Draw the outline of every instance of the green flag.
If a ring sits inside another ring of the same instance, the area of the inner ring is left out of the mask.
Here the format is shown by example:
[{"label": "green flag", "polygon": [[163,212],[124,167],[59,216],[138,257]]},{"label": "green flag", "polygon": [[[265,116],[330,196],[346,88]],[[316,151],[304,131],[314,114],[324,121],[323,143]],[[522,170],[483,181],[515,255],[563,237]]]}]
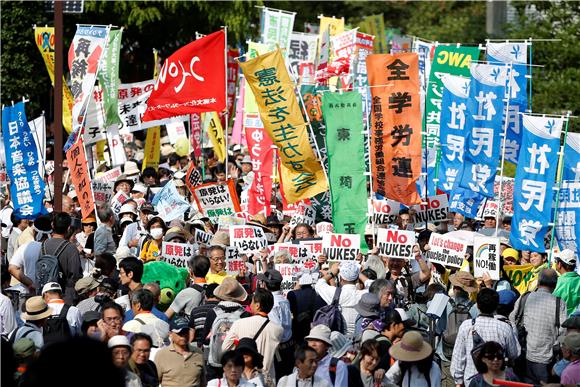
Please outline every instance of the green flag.
[{"label": "green flag", "polygon": [[362,98],[359,92],[350,92],[342,94],[330,93],[325,93],[322,98],[323,112],[326,128],[326,138],[332,208],[332,217],[335,233],[361,234],[361,248],[365,252],[367,247],[364,238],[367,221],[368,206],[367,201],[367,180],[365,176],[364,145],[362,107]]},{"label": "green flag", "polygon": [[98,74],[99,82],[103,91],[104,115],[106,127],[115,124],[123,124],[118,114],[119,62],[122,29],[117,30],[111,30],[109,33],[109,39],[105,54],[102,60],[101,67]]}]

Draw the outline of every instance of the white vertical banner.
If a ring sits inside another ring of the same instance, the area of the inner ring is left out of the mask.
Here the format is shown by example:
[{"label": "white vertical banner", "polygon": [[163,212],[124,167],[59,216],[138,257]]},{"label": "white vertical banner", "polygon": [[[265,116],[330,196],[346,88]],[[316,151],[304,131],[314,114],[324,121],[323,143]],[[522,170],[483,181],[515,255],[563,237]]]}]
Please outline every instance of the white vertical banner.
[{"label": "white vertical banner", "polygon": [[109,127],[107,131],[107,136],[109,147],[109,151],[111,159],[111,163],[113,167],[117,166],[122,165],[127,161],[125,153],[123,144],[121,138],[119,134],[118,125],[115,124]]},{"label": "white vertical banner", "polygon": [[88,146],[102,140],[107,139],[104,118],[104,108],[102,94],[102,90],[99,86],[95,86],[94,90],[90,97],[85,120],[85,127],[83,135],[83,139],[86,146]]},{"label": "white vertical banner", "polygon": [[38,164],[39,174],[42,179],[44,176],[44,171],[46,159],[46,122],[44,114],[31,121],[29,125],[35,141],[37,150],[38,158],[39,163]]},{"label": "white vertical banner", "polygon": [[276,48],[277,43],[281,47],[286,57],[286,49],[289,47],[294,23],[295,13],[291,12],[264,7],[262,8],[261,33],[262,43],[268,45],[271,50]]}]

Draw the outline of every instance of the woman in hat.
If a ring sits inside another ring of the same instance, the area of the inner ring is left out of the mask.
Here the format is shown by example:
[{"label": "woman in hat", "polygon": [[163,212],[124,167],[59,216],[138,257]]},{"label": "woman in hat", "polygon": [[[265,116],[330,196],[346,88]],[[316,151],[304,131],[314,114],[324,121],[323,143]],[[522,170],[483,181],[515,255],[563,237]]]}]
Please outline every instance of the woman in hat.
[{"label": "woman in hat", "polygon": [[121,174],[117,179],[114,184],[114,192],[115,194],[119,192],[119,191],[123,191],[127,196],[128,197],[130,196],[130,192],[134,185],[134,181],[126,176],[125,174]]},{"label": "woman in hat", "polygon": [[512,381],[518,381],[517,377],[510,369],[506,369],[506,356],[502,347],[499,343],[492,341],[485,342],[475,361],[475,366],[479,373],[472,378],[468,387],[487,387],[496,386],[493,382],[494,379],[498,379]]},{"label": "woman in hat", "polygon": [[148,234],[146,241],[144,243],[140,253],[140,259],[144,261],[145,263],[158,260],[161,253],[163,238],[167,230],[167,226],[161,217],[156,216],[150,219],[146,227]]},{"label": "woman in hat", "polygon": [[244,359],[244,367],[242,379],[249,383],[253,383],[256,387],[274,387],[275,383],[269,376],[269,375],[263,372],[263,356],[258,351],[256,342],[250,338],[243,338],[239,340],[236,351],[242,355]]},{"label": "woman in hat", "polygon": [[419,332],[415,331],[411,331],[404,334],[402,340],[396,343],[389,349],[389,353],[396,361],[386,373],[386,378],[390,382],[400,386],[427,387],[441,387],[441,371],[437,363],[433,361],[433,351],[431,346],[424,340]]}]

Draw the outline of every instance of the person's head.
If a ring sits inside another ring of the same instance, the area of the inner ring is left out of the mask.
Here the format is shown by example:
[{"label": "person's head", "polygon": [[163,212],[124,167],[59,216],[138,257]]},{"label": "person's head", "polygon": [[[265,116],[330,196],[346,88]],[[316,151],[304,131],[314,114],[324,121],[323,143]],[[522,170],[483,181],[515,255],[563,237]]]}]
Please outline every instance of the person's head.
[{"label": "person's head", "polygon": [[124,315],[124,311],[122,307],[118,304],[112,301],[103,305],[101,310],[101,314],[103,322],[113,329],[120,332],[123,322]]},{"label": "person's head", "polygon": [[42,289],[42,295],[44,299],[47,303],[51,300],[62,299],[62,289],[60,285],[58,283],[54,282],[49,282],[44,285]]},{"label": "person's head", "polygon": [[405,265],[405,260],[403,259],[393,258],[389,258],[388,261],[388,269],[391,274],[391,275],[396,277],[400,276]]},{"label": "person's head", "polygon": [[227,178],[225,167],[223,164],[220,163],[216,165],[215,172],[215,177],[217,182],[225,182]]},{"label": "person's head", "polygon": [[52,315],[52,310],[48,306],[44,299],[40,296],[34,296],[27,300],[24,306],[24,311],[21,315],[21,319],[29,323],[39,326],[44,326],[46,319]]},{"label": "person's head", "polygon": [[489,341],[484,343],[482,348],[475,360],[475,367],[479,373],[484,374],[488,372],[497,372],[506,369],[505,355],[503,347],[498,343],[493,341]]},{"label": "person's head", "polygon": [[396,293],[396,289],[395,285],[393,281],[381,278],[373,282],[370,287],[368,291],[377,295],[380,301],[380,308],[385,309],[390,307],[394,305],[395,297]]},{"label": "person's head", "polygon": [[378,364],[380,359],[379,350],[380,345],[378,341],[374,340],[367,340],[362,344],[360,352],[361,358],[361,365],[368,371],[374,371]]},{"label": "person's head", "polygon": [[32,228],[35,240],[41,242],[47,239],[53,233],[52,226],[52,220],[50,215],[42,215],[37,217],[34,222]]},{"label": "person's head", "polygon": [[256,314],[260,312],[268,314],[272,309],[274,305],[274,299],[272,293],[266,289],[262,288],[257,288],[252,298],[251,306],[252,312]]},{"label": "person's head", "polygon": [[145,203],[139,207],[139,218],[141,222],[145,227],[148,225],[150,217],[152,217],[156,213],[153,206],[149,203]]},{"label": "person's head", "polygon": [[205,256],[201,255],[197,255],[188,261],[188,265],[190,274],[197,278],[205,278],[210,269],[211,264],[210,263],[210,259]]},{"label": "person's head", "polygon": [[96,219],[92,216],[87,218],[82,219],[82,229],[85,234],[85,235],[89,235],[95,231],[97,227]]},{"label": "person's head", "polygon": [[531,255],[531,251],[523,250],[522,249],[521,254],[520,264],[524,265],[525,264],[529,264],[530,262]]},{"label": "person's head", "polygon": [[331,331],[329,327],[325,325],[317,325],[312,327],[308,336],[305,337],[305,340],[310,347],[316,351],[318,360],[320,360],[325,357],[327,353],[329,348],[332,344],[331,337]]},{"label": "person's head", "polygon": [[544,269],[539,273],[538,280],[538,287],[542,287],[552,291],[555,289],[558,281],[558,275],[556,271],[552,269]]},{"label": "person's head", "polygon": [[150,312],[154,305],[154,297],[152,293],[148,290],[144,289],[139,289],[133,293],[131,299],[131,307],[135,315],[139,313],[146,312]]},{"label": "person's head", "polygon": [[496,226],[496,218],[494,217],[489,217],[489,216],[484,218],[484,228],[495,228]]},{"label": "person's head", "polygon": [[546,253],[532,252],[530,254],[530,263],[536,268],[544,264],[547,260],[547,255]]},{"label": "person's head", "polygon": [[342,284],[355,284],[358,280],[360,272],[358,265],[355,261],[345,261],[340,264],[339,276]]},{"label": "person's head", "polygon": [[512,248],[505,248],[501,254],[503,261],[505,265],[515,265],[518,263],[519,259],[519,255],[518,251]]},{"label": "person's head", "polygon": [[72,198],[71,198],[67,195],[63,195],[62,200],[62,211],[65,213],[70,214],[68,215],[74,214],[75,208],[75,204]]},{"label": "person's head", "polygon": [[147,224],[146,229],[154,240],[161,240],[167,230],[167,227],[164,221],[161,217],[156,216],[151,218]]},{"label": "person's head", "polygon": [[182,348],[186,348],[191,341],[193,337],[193,330],[189,326],[187,322],[182,319],[176,319],[171,322],[170,338],[172,343],[176,346]]},{"label": "person's head", "polygon": [[217,301],[219,300],[214,294],[215,289],[219,286],[217,283],[213,283],[208,285],[205,287],[205,292],[206,300],[209,301]]},{"label": "person's head", "polygon": [[116,269],[117,263],[115,256],[109,253],[103,253],[96,256],[95,259],[95,267],[101,270],[101,274],[111,278]]},{"label": "person's head", "polygon": [[103,205],[98,207],[97,214],[98,216],[100,221],[105,224],[110,225],[115,222],[115,217],[114,213],[112,209],[109,205]]},{"label": "person's head", "polygon": [[117,368],[123,368],[127,367],[131,354],[131,346],[126,336],[119,335],[111,337],[108,342],[108,346],[111,351],[113,362]]},{"label": "person's head", "polygon": [[128,285],[131,283],[140,283],[143,273],[143,262],[137,258],[133,257],[127,257],[122,260],[119,264],[119,278],[122,285]]},{"label": "person's head", "polygon": [[98,328],[98,322],[101,318],[101,314],[96,311],[91,310],[84,313],[82,317],[81,331],[83,335],[90,337],[96,338],[100,338],[101,333]]},{"label": "person's head", "polygon": [[484,314],[493,315],[496,310],[498,306],[499,302],[499,297],[498,292],[494,290],[489,288],[484,288],[478,292],[476,301],[478,309],[480,313]]},{"label": "person's head", "polygon": [[28,220],[20,218],[15,212],[12,212],[12,213],[10,217],[13,227],[23,230],[28,226]]},{"label": "person's head", "polygon": [[222,355],[221,362],[226,380],[231,383],[237,385],[241,379],[245,363],[244,358],[242,354],[234,350],[231,350],[226,352]]},{"label": "person's head", "polygon": [[307,345],[301,345],[296,349],[295,354],[295,365],[302,379],[308,378],[312,377],[315,373],[318,365],[318,355],[316,350],[311,347]]},{"label": "person's head", "polygon": [[381,334],[389,338],[391,341],[396,338],[401,338],[403,335],[405,330],[405,326],[400,314],[397,310],[393,309],[387,311],[384,315],[382,319],[383,325],[384,323],[384,328]]},{"label": "person's head", "polygon": [[399,216],[398,221],[400,229],[404,229],[403,230],[407,229],[407,227],[411,222],[411,217],[408,210],[404,209],[399,212]]},{"label": "person's head", "polygon": [[245,367],[253,370],[254,368],[261,369],[263,368],[263,357],[258,351],[256,343],[253,339],[249,338],[241,338],[237,344],[236,351],[242,354],[245,363]]},{"label": "person's head", "polygon": [[561,344],[562,352],[564,353],[567,360],[574,361],[580,359],[580,333],[574,332],[573,333],[569,333],[565,336],[559,339]]},{"label": "person's head", "polygon": [[146,167],[143,171],[141,177],[142,175],[142,180],[145,185],[149,186],[153,186],[156,184],[157,176],[157,171],[152,167]]},{"label": "person's head", "polygon": [[136,364],[146,364],[148,360],[151,352],[151,348],[153,344],[150,336],[144,333],[135,333],[131,338],[130,342],[132,347],[132,351],[131,358]]},{"label": "person's head", "polygon": [[293,239],[299,240],[304,239],[313,238],[314,236],[314,232],[313,228],[309,225],[305,223],[298,223],[293,230]]},{"label": "person's head", "polygon": [[456,212],[453,218],[453,225],[456,230],[460,229],[461,226],[465,219],[465,217],[461,214]]},{"label": "person's head", "polygon": [[160,285],[156,282],[150,282],[143,285],[143,289],[150,291],[154,298],[154,305],[157,305],[160,299],[161,294],[161,290]]},{"label": "person's head", "polygon": [[561,274],[568,272],[572,272],[575,270],[577,261],[574,251],[568,249],[564,249],[556,256],[557,268],[558,272]]},{"label": "person's head", "polygon": [[252,171],[253,166],[251,160],[252,159],[248,156],[247,156],[243,158],[240,164],[241,164],[242,173],[247,174]]},{"label": "person's head", "polygon": [[52,228],[54,233],[60,235],[65,235],[68,231],[70,227],[72,222],[72,218],[68,213],[64,212],[58,212],[53,215]]},{"label": "person's head", "polygon": [[507,216],[503,218],[502,222],[502,226],[504,230],[510,232],[511,230],[511,224],[512,218]]},{"label": "person's head", "polygon": [[269,291],[273,292],[281,290],[281,286],[283,278],[280,272],[274,269],[270,269],[263,273],[258,274],[258,279]]},{"label": "person's head", "polygon": [[226,260],[225,251],[223,247],[216,245],[210,247],[208,251],[210,263],[210,268],[211,272],[215,274],[220,273],[224,270],[225,266],[225,258]]}]

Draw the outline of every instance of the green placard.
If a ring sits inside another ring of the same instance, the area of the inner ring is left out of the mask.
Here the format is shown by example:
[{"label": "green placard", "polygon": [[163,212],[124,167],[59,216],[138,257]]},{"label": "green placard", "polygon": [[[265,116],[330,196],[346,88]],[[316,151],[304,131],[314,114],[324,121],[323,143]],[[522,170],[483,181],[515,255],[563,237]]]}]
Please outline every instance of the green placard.
[{"label": "green placard", "polygon": [[104,117],[106,127],[115,124],[123,124],[118,114],[118,100],[119,78],[119,59],[122,33],[122,29],[110,31],[108,43],[98,75],[99,83],[103,91]]}]

